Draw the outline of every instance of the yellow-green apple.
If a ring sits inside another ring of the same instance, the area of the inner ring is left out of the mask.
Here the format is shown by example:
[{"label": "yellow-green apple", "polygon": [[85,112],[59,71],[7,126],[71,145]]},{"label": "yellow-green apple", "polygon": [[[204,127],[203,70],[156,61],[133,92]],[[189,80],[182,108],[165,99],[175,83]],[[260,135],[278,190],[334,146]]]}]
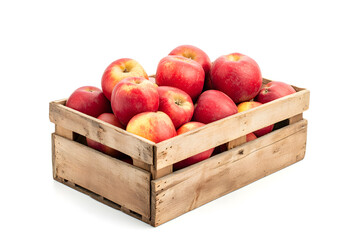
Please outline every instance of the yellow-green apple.
[{"label": "yellow-green apple", "polygon": [[208,90],[210,86],[209,78],[209,74],[211,66],[211,61],[208,55],[202,50],[197,47],[190,45],[181,45],[172,50],[169,54],[170,55],[176,55],[181,56],[192,59],[199,63],[202,67],[205,73],[205,84],[204,88]]},{"label": "yellow-green apple", "polygon": [[129,77],[142,77],[148,79],[148,75],[147,74],[141,65],[136,61],[132,59],[128,58],[123,58],[115,61],[110,64],[105,70],[102,77],[101,83],[102,89],[106,97],[110,100],[111,100],[111,96],[113,89],[116,85],[118,83],[123,79]]},{"label": "yellow-green apple", "polygon": [[159,105],[159,110],[167,114],[171,119],[176,129],[182,125],[190,121],[193,115],[194,110],[194,106],[191,97],[185,92],[177,88],[165,86],[158,87],[159,99],[160,100]]},{"label": "yellow-green apple", "polygon": [[[262,103],[254,101],[249,101],[247,102],[243,102],[238,105],[238,112],[243,112],[249,110],[249,109],[257,107],[262,105]],[[264,135],[272,131],[274,126],[274,124],[270,125],[261,129],[257,130],[253,132],[256,136],[257,137],[263,136]]]},{"label": "yellow-green apple", "polygon": [[105,96],[103,92],[99,88],[91,86],[85,86],[77,89],[72,93],[66,102],[66,106],[96,118],[101,114],[107,112],[111,112],[111,106],[109,100]]},{"label": "yellow-green apple", "polygon": [[124,79],[117,84],[113,90],[111,101],[111,106],[113,111],[115,115],[124,126],[126,126],[130,119],[137,114],[142,112],[157,111],[159,106],[159,95],[157,89],[157,85],[144,78],[140,77],[130,77]]},{"label": "yellow-green apple", "polygon": [[221,56],[213,62],[210,72],[212,87],[225,93],[236,103],[238,103],[252,99],[257,95],[261,87],[262,83],[262,77],[260,69],[257,63],[251,58],[245,55],[238,53],[234,53],[230,54]]},{"label": "yellow-green apple", "polygon": [[181,56],[176,56],[170,55],[161,59],[157,67],[156,76],[156,83],[160,86],[170,86],[178,88],[184,91],[189,94],[193,101],[195,101],[202,91],[204,84],[205,73],[201,65],[197,62],[189,58]]},{"label": "yellow-green apple", "polygon": [[[204,160],[210,157],[212,154],[214,150],[214,148],[212,148],[205,151],[190,157],[186,159],[181,161],[174,164],[173,167],[174,170],[178,170],[182,168],[186,167],[193,164]],[[198,122],[188,122],[183,125],[177,130],[177,134],[179,135],[187,132],[194,129],[204,126],[205,124]]]},{"label": "yellow-green apple", "polygon": [[257,138],[255,134],[254,133],[250,133],[246,135],[246,142],[249,142],[256,139]]},{"label": "yellow-green apple", "polygon": [[[122,157],[125,155],[115,149],[112,148],[102,144],[96,141],[86,138],[87,144],[90,147],[107,154],[111,156],[117,158]],[[125,128],[119,121],[114,114],[110,113],[104,113],[100,115],[97,118],[103,121],[111,124],[115,126],[120,128],[125,129]]]},{"label": "yellow-green apple", "polygon": [[277,81],[271,81],[261,88],[259,93],[258,94],[255,98],[255,100],[262,103],[266,103],[274,100],[291,94],[296,92],[294,88],[290,85],[283,82]]},{"label": "yellow-green apple", "polygon": [[169,116],[163,112],[158,111],[156,112],[146,112],[140,113],[134,116],[129,122],[126,128],[127,131],[136,135],[140,136],[156,143],[160,142],[167,139],[171,138],[177,135],[176,130]]},{"label": "yellow-green apple", "polygon": [[195,106],[193,117],[193,121],[201,122],[207,124],[229,116],[237,113],[238,112],[236,104],[224,93],[220,91],[216,90],[207,90],[201,94]]}]

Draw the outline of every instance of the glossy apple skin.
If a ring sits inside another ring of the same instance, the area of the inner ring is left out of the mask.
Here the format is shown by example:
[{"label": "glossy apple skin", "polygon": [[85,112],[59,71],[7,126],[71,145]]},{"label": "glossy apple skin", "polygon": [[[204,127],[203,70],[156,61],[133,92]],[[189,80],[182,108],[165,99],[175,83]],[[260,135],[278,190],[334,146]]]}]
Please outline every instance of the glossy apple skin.
[{"label": "glossy apple skin", "polygon": [[161,111],[155,112],[146,112],[140,113],[134,116],[129,122],[126,128],[127,131],[136,135],[140,136],[156,143],[160,142],[173,137],[177,136],[176,130],[169,116]]},{"label": "glossy apple skin", "polygon": [[186,123],[190,121],[193,115],[194,110],[194,106],[191,97],[185,92],[177,88],[165,86],[158,87],[159,99],[160,100],[159,105],[159,110],[167,114],[171,119],[176,129]]},{"label": "glossy apple skin", "polygon": [[193,118],[193,121],[201,122],[207,124],[229,116],[237,113],[238,111],[237,107],[235,104],[227,95],[220,91],[216,90],[207,90],[201,94],[195,106]]},{"label": "glossy apple skin", "polygon": [[120,81],[126,78],[131,77],[142,77],[148,79],[148,75],[140,64],[136,61],[132,59],[128,58],[123,58],[115,61],[110,64],[105,70],[102,77],[101,83],[102,89],[107,99],[111,100],[111,95],[114,88]]},{"label": "glossy apple skin", "polygon": [[[87,144],[90,147],[109,155],[116,158],[124,157],[125,155],[115,149],[109,147],[98,142],[92,140],[88,138],[86,138]],[[114,114],[110,113],[104,113],[99,116],[98,115],[98,119],[111,124],[115,126],[120,128],[125,129],[125,128],[119,121]]]},{"label": "glossy apple skin", "polygon": [[202,67],[206,76],[209,72],[211,67],[211,61],[207,54],[202,50],[197,47],[190,45],[181,45],[172,50],[169,54],[170,55],[176,55],[181,56],[192,59],[199,63]]},{"label": "glossy apple skin", "polygon": [[203,69],[201,65],[197,62],[191,59],[180,56],[176,56],[170,55],[162,59],[161,59],[158,65],[156,73],[156,83],[160,86],[170,86],[178,88],[186,92],[192,99],[194,103],[197,98],[201,93],[204,85],[205,74]]},{"label": "glossy apple skin", "polygon": [[[243,102],[238,105],[238,110],[239,112],[243,112],[249,110],[249,109],[257,107],[262,105],[262,103],[254,101],[250,101],[252,102]],[[268,126],[253,132],[256,136],[256,137],[260,137],[272,131],[274,126],[274,124]]]},{"label": "glossy apple skin", "polygon": [[85,86],[77,89],[73,92],[66,102],[66,106],[96,118],[102,113],[111,112],[111,107],[110,103],[103,93],[99,88],[91,86]]},{"label": "glossy apple skin", "polygon": [[[173,166],[174,171],[181,169],[193,164],[204,160],[210,157],[212,154],[214,150],[214,148],[212,148],[210,149],[190,157],[186,159],[176,163]],[[194,129],[204,126],[205,124],[198,122],[188,122],[180,127],[177,131],[178,136],[179,135]]]},{"label": "glossy apple skin", "polygon": [[262,77],[260,69],[257,63],[251,58],[245,55],[238,53],[233,53],[228,55],[224,55],[215,60],[210,71],[212,87],[225,93],[236,103],[239,103],[244,101],[248,101],[254,98],[258,93],[261,87],[262,83]]},{"label": "glossy apple skin", "polygon": [[258,94],[255,98],[256,101],[263,103],[263,104],[277,99],[294,93],[296,92],[294,88],[290,85],[283,82],[277,81],[271,81],[261,88],[260,92]]},{"label": "glossy apple skin", "polygon": [[159,106],[159,95],[157,89],[157,85],[144,78],[140,77],[129,77],[119,82],[115,87],[112,94],[111,102],[111,106],[113,111],[115,115],[119,120],[122,125],[126,126],[130,119],[137,114],[142,112],[157,111]]}]

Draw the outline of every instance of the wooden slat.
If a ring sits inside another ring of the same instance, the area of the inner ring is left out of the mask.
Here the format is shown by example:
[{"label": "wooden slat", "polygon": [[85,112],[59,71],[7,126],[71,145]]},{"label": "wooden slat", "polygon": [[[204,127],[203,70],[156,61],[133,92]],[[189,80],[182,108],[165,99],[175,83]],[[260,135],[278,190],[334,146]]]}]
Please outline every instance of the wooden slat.
[{"label": "wooden slat", "polygon": [[129,209],[148,218],[150,217],[150,173],[126,163],[83,145],[54,134],[53,133],[54,169],[55,178],[60,178],[65,179],[101,196]]},{"label": "wooden slat", "polygon": [[62,103],[66,103],[62,100],[60,101],[55,101],[50,103],[50,121],[61,127],[72,131],[118,150],[132,157],[151,165],[153,165],[153,155],[155,143],[154,143],[143,138],[139,137],[124,130],[116,127],[110,124],[77,111],[62,105]]},{"label": "wooden slat", "polygon": [[85,194],[98,201],[117,210],[119,210],[146,223],[151,224],[150,218],[147,218],[133,211],[110,200],[105,198],[102,196],[88,190],[76,184],[65,179],[59,178],[61,177],[56,177],[55,180],[68,186],[80,192]]},{"label": "wooden slat", "polygon": [[165,176],[173,172],[173,165],[170,165],[160,169],[156,170],[154,167],[154,165],[150,165],[138,160],[134,159],[133,160],[133,165],[145,170],[149,172],[151,172],[152,178],[153,179],[157,179],[161,177]]},{"label": "wooden slat", "polygon": [[60,136],[64,137],[70,140],[74,140],[74,133],[72,131],[62,127],[63,126],[61,126],[57,124],[55,126],[55,133]]},{"label": "wooden slat", "polygon": [[246,136],[246,135],[239,138],[233,140],[227,143],[227,148],[228,150],[236,147],[241,145],[242,144],[246,142]]},{"label": "wooden slat", "polygon": [[273,101],[247,111],[236,114],[193,130],[175,137],[156,144],[156,153],[155,168],[158,169],[172,164],[206,150],[233,140],[259,129],[299,114],[308,109],[310,92],[306,89],[301,91]]},{"label": "wooden slat", "polygon": [[160,179],[151,181],[152,197],[152,225],[157,226],[178,216],[252,182],[292,164],[304,158],[305,152],[307,125],[307,121],[303,120],[291,125],[290,125],[228,151],[217,155],[209,159],[173,173]]},{"label": "wooden slat", "polygon": [[299,113],[301,114],[298,114],[294,116],[289,118],[289,124],[292,124],[302,120],[303,118],[303,113]]}]

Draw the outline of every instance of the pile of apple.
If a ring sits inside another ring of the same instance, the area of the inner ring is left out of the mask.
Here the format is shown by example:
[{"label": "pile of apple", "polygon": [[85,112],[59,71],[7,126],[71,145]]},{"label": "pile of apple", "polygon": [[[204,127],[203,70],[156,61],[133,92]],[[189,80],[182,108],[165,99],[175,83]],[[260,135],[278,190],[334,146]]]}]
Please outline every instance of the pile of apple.
[{"label": "pile of apple", "polygon": [[[66,106],[114,125],[127,131],[157,143],[202,126],[237,113],[242,112],[295,92],[291,86],[282,82],[271,82],[262,87],[262,75],[258,65],[251,57],[238,53],[220,56],[212,63],[206,53],[199,48],[189,45],[183,45],[176,48],[167,56],[160,60],[157,67],[156,78],[149,77],[141,65],[133,59],[125,58],[114,61],[106,68],[101,81],[102,90],[96,87],[89,86],[81,87],[74,91],[67,101]],[[208,158],[213,154],[213,148],[174,164],[174,171]],[[87,138],[87,145],[115,157],[119,157],[122,153]],[[273,125],[270,125],[247,135],[247,142],[273,131]]]}]

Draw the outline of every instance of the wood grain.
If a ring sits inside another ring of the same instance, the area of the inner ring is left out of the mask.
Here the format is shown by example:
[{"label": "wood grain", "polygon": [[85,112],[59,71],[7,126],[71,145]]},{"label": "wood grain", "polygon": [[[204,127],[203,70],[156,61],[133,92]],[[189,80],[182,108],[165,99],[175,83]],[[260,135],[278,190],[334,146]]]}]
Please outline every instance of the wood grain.
[{"label": "wood grain", "polygon": [[54,168],[54,174],[55,178],[60,178],[65,179],[84,188],[146,217],[150,218],[150,182],[151,178],[150,173],[114,158],[76,142],[72,141],[60,136],[53,134]]},{"label": "wood grain", "polygon": [[159,179],[151,181],[152,197],[152,225],[157,226],[204,204],[250,183],[265,176],[277,171],[298,161],[304,158],[306,141],[307,125],[306,119],[278,130],[252,141],[203,161]]},{"label": "wood grain", "polygon": [[50,121],[61,127],[72,131],[120,151],[132,157],[151,165],[153,165],[153,156],[155,143],[140,137],[139,137],[113,125],[87,115],[62,105],[66,102],[63,100],[50,102],[50,114],[49,112]]},{"label": "wood grain", "polygon": [[299,114],[308,109],[309,105],[309,98],[310,92],[307,90],[301,90],[301,91],[273,101],[247,111],[239,113],[206,125],[175,137],[156,144],[156,149],[155,168],[158,169],[170,165],[201,152],[213,147],[215,147],[245,135],[259,129]]}]

